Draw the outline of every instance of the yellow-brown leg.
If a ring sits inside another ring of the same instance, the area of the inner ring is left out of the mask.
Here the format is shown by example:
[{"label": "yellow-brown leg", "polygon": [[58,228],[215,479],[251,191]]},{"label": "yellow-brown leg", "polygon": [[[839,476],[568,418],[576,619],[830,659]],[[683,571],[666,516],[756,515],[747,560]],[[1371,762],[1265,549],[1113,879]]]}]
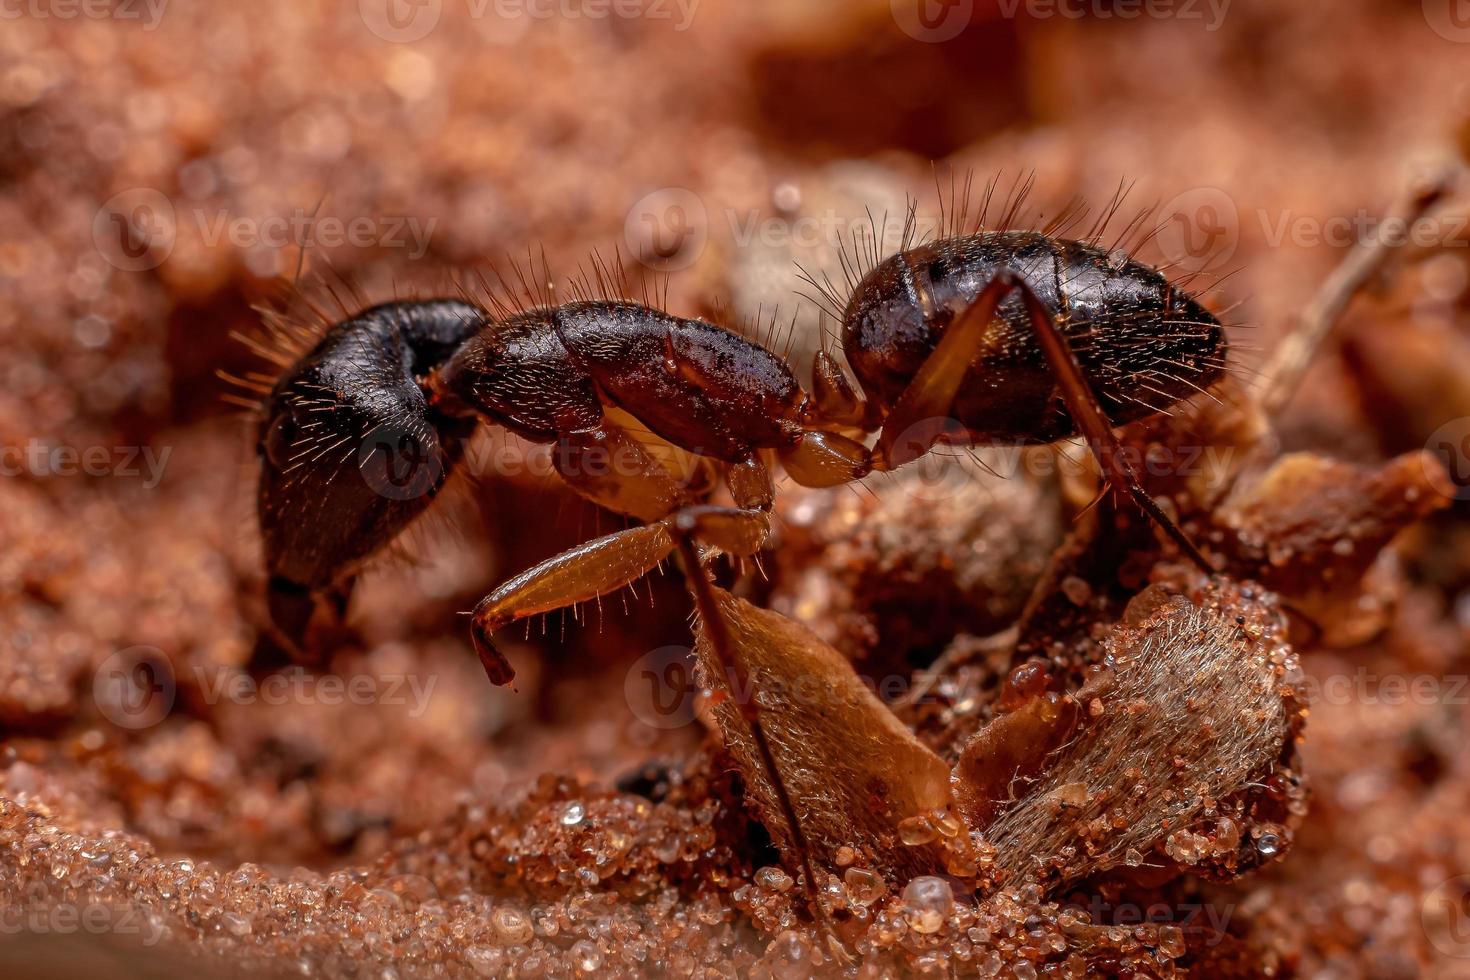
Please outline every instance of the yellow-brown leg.
[{"label": "yellow-brown leg", "polygon": [[970,305],[957,316],[906,388],[885,420],[873,452],[873,468],[879,470],[891,470],[921,457],[939,441],[961,385],[972,365],[998,349],[1001,340],[996,313],[1001,303],[1021,283],[1011,272],[1001,271],[981,292]]},{"label": "yellow-brown leg", "polygon": [[472,634],[476,650],[491,682],[501,686],[514,680],[514,670],[492,640],[493,633],[513,622],[597,598],[627,585],[651,571],[676,548],[675,525],[685,526],[702,544],[740,556],[756,553],[768,535],[768,518],[764,512],[709,506],[690,506],[652,524],[626,529],[589,541],[538,564],[503,583],[480,602],[473,613]]},{"label": "yellow-brown leg", "polygon": [[563,435],[553,448],[553,464],[561,478],[581,496],[611,511],[647,521],[659,520],[683,506],[695,502],[691,492],[638,442],[614,422],[606,420],[596,429]]}]

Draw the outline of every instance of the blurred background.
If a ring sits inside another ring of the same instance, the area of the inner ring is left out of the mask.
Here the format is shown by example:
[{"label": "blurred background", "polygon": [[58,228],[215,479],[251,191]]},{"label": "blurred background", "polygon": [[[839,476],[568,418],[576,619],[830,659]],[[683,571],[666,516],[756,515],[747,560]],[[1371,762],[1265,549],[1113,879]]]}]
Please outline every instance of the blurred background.
[{"label": "blurred background", "polygon": [[[323,868],[367,862],[467,803],[509,800],[548,768],[610,783],[644,759],[686,753],[703,735],[698,725],[660,725],[623,693],[631,664],[689,642],[678,580],[652,583],[654,604],[549,622],[510,648],[523,678],[517,694],[486,686],[458,614],[505,576],[612,525],[527,466],[494,464],[396,559],[363,579],[335,668],[378,684],[362,705],[313,694],[221,693],[221,678],[247,678],[264,609],[253,514],[252,435],[227,379],[269,369],[238,335],[258,332],[257,303],[290,301],[297,278],[322,305],[444,291],[476,270],[546,257],[555,276],[573,275],[595,250],[637,278],[664,274],[673,311],[778,326],[803,366],[821,333],[797,265],[839,276],[842,244],[876,229],[892,248],[909,197],[937,217],[936,184],[1035,181],[1020,218],[1028,224],[1080,197],[1097,213],[1128,185],[1115,227],[1153,232],[1147,257],[1197,278],[1232,326],[1248,374],[1350,246],[1424,168],[1454,157],[1470,139],[1470,19],[1461,0],[374,0],[212,3],[199,0],[23,1],[0,8],[0,523],[0,797],[43,801],[52,820],[81,834],[134,834],[168,857]],[[1307,975],[1400,977],[1470,962],[1444,955],[1422,923],[1423,896],[1470,868],[1470,775],[1442,725],[1463,736],[1464,709],[1447,697],[1417,707],[1366,697],[1326,707],[1310,722],[1315,828],[1254,895],[1257,939]],[[1470,434],[1468,226],[1462,197],[1410,273],[1358,307],[1283,419],[1283,443],[1365,462],[1426,444],[1449,422],[1452,446]],[[1438,589],[1417,599],[1418,641],[1321,660],[1325,673],[1460,676],[1470,615],[1469,580],[1454,553],[1437,560]],[[51,927],[0,939],[0,955],[35,970],[35,942],[60,975],[99,938]],[[5,860],[0,881],[19,904],[32,872]],[[1461,542],[1461,513],[1442,526],[1444,541]]]}]

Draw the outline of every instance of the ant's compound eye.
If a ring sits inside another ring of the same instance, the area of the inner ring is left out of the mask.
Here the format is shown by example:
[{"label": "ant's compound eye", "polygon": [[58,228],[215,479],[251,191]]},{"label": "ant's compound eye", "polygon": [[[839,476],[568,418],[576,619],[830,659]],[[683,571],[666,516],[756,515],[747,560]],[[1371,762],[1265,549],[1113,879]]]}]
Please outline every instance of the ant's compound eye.
[{"label": "ant's compound eye", "polygon": [[290,459],[291,451],[297,432],[297,427],[290,411],[282,411],[272,418],[261,440],[259,450],[276,469],[285,469]]}]

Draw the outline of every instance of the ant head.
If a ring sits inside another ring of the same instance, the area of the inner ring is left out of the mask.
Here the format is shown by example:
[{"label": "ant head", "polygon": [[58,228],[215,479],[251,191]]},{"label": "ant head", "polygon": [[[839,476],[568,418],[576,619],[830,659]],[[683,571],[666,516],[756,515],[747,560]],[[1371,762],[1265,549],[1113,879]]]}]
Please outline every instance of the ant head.
[{"label": "ant head", "polygon": [[364,561],[388,543],[431,503],[459,454],[460,421],[440,417],[431,410],[416,374],[433,366],[453,345],[449,336],[424,337],[424,313],[435,313],[447,331],[465,333],[480,320],[474,310],[424,310],[396,304],[372,308],[333,327],[273,388],[258,434],[257,449],[261,470],[257,507],[271,583],[271,610],[279,626],[296,640],[310,617],[315,596],[344,584]]}]

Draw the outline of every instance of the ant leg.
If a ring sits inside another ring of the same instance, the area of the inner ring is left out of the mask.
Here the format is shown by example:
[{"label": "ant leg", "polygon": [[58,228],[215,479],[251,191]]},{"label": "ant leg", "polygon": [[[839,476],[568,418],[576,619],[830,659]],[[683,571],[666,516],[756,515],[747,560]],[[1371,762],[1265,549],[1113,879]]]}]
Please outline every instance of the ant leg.
[{"label": "ant leg", "polygon": [[1053,371],[1068,411],[1097,461],[1108,483],[1118,490],[1127,493],[1138,507],[1160,527],[1190,559],[1208,575],[1214,575],[1216,570],[1192,540],[1143,488],[1135,470],[1121,451],[1121,446],[1097,400],[1068,341],[1043,303],[1023,281],[1016,284],[1025,304],[1029,320]]},{"label": "ant leg", "polygon": [[500,585],[480,602],[473,613],[472,634],[475,649],[492,684],[505,685],[514,679],[514,670],[490,638],[494,632],[518,620],[590,600],[634,582],[671,554],[675,544],[667,524],[662,522],[622,530],[587,542],[534,566]]},{"label": "ant leg", "polygon": [[699,514],[692,508],[672,517],[675,537],[697,613],[703,625],[709,648],[719,661],[728,684],[733,684],[738,691],[750,692],[750,696],[735,698],[739,714],[749,731],[767,781],[772,788],[798,858],[810,907],[829,935],[835,936],[835,931],[819,898],[810,848],[797,812],[762,724],[761,713],[755,694],[750,687],[749,674],[731,638],[714,593],[713,585],[696,549],[695,538],[702,537]]},{"label": "ant leg", "polygon": [[553,449],[553,463],[561,478],[583,497],[611,511],[647,521],[659,520],[682,506],[694,502],[689,490],[639,443],[611,420],[605,419],[596,429],[562,435]]},{"label": "ant leg", "polygon": [[476,650],[491,682],[501,686],[514,680],[513,669],[491,640],[493,632],[522,619],[588,601],[632,583],[658,566],[676,547],[674,528],[676,521],[694,521],[700,541],[728,554],[747,555],[759,550],[768,535],[768,518],[764,512],[709,506],[688,507],[656,523],[630,528],[589,541],[528,569],[499,586],[480,602],[473,613],[472,636]]},{"label": "ant leg", "polygon": [[855,390],[834,358],[823,349],[815,355],[812,367],[812,400],[814,411],[812,420],[824,423],[870,429],[871,406]]},{"label": "ant leg", "polygon": [[872,454],[873,470],[891,470],[921,457],[940,441],[948,422],[946,417],[972,364],[995,351],[1003,341],[996,313],[1001,302],[1020,285],[1019,279],[1010,271],[1001,271],[981,292],[970,305],[957,316],[906,388],[885,420]]}]

